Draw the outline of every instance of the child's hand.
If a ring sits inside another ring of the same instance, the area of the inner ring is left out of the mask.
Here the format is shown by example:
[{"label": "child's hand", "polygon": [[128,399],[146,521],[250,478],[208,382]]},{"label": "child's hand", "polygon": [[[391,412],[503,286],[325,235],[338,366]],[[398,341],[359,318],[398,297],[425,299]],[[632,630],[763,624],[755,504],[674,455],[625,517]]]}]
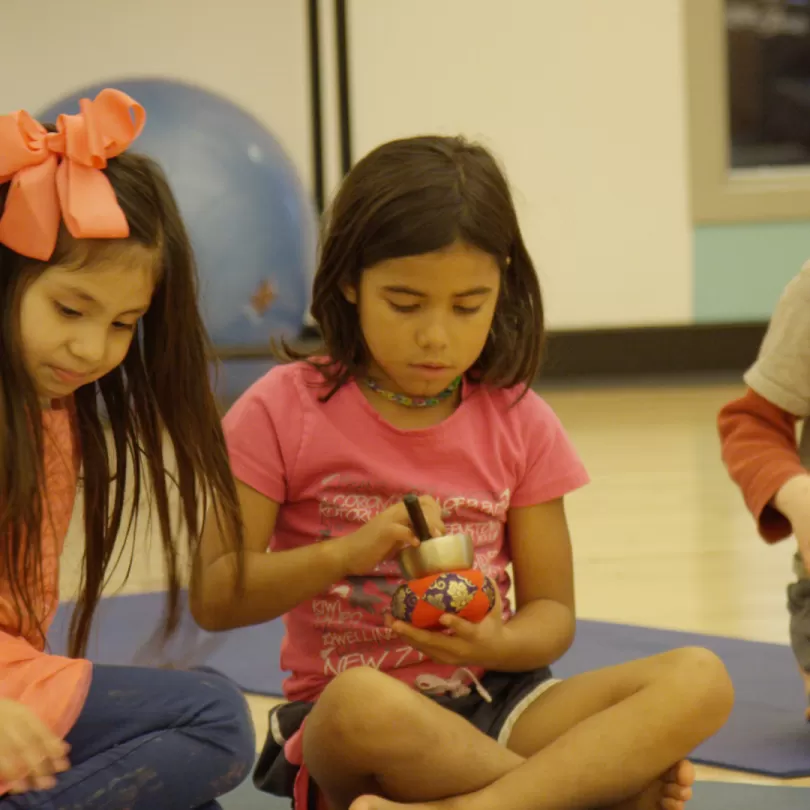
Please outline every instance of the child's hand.
[{"label": "child's hand", "polygon": [[[405,505],[401,501],[375,517],[362,528],[339,540],[345,559],[345,568],[347,575],[362,576],[367,574],[383,561],[391,557],[408,546],[419,546],[419,541],[413,531]],[[441,536],[445,532],[440,505],[431,496],[421,496],[419,501],[432,536]]]},{"label": "child's hand", "polygon": [[774,498],[774,505],[790,522],[806,568],[810,573],[810,475],[801,475],[793,478],[785,483]]},{"label": "child's hand", "polygon": [[45,790],[55,786],[54,774],[68,770],[69,764],[67,757],[69,746],[49,730],[31,710],[24,705],[12,700],[0,699],[0,780],[10,784],[10,793],[21,793],[33,790]]},{"label": "child's hand", "polygon": [[806,572],[808,577],[810,577],[810,503],[808,503],[807,508],[803,510],[804,514],[799,514],[791,519],[794,534]]},{"label": "child's hand", "polygon": [[387,614],[385,620],[386,625],[413,647],[435,662],[459,667],[470,666],[481,666],[487,669],[498,669],[507,632],[503,620],[502,602],[499,588],[495,584],[496,602],[492,609],[480,623],[473,623],[454,615],[446,614],[439,620],[451,633],[416,628]]}]

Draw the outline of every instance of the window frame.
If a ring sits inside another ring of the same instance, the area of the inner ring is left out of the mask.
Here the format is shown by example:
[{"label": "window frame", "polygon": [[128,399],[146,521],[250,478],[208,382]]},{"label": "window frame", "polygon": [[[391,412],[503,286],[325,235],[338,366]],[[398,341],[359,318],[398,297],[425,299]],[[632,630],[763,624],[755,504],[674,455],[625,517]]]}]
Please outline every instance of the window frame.
[{"label": "window frame", "polygon": [[694,224],[789,221],[810,219],[810,167],[779,167],[730,169],[730,134],[728,102],[727,44],[725,18],[725,0],[683,0],[686,70],[690,179],[690,198]]}]

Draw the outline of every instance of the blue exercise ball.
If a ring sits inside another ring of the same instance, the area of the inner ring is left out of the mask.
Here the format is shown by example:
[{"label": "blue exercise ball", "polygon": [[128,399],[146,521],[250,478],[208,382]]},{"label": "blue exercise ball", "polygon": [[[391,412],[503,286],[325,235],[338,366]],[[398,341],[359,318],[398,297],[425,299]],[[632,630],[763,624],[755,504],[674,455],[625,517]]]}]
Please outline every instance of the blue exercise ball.
[{"label": "blue exercise ball", "polygon": [[[83,88],[60,99],[38,114],[39,120],[53,122],[60,113],[76,113],[80,98],[93,98],[104,86],[120,89],[144,106],[147,116],[146,126],[132,148],[153,157],[164,169],[184,217],[198,262],[202,313],[211,339],[219,347],[266,347],[273,337],[295,337],[301,330],[309,305],[316,250],[317,230],[315,209],[291,161],[270,131],[257,119],[226,98],[191,84],[160,78],[110,80]],[[232,399],[273,364],[271,360],[225,362],[217,386],[219,395]]]}]

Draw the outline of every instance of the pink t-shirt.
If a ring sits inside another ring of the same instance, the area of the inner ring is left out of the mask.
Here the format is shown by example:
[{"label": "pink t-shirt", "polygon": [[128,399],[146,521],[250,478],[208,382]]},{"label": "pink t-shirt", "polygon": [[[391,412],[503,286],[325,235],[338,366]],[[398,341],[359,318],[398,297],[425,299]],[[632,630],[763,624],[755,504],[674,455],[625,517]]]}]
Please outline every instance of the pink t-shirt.
[{"label": "pink t-shirt", "polygon": [[[351,533],[411,492],[433,496],[450,515],[444,520],[448,532],[467,532],[473,537],[477,567],[500,586],[507,615],[512,612],[507,598],[510,582],[505,566],[511,561],[504,528],[508,510],[554,500],[587,483],[587,474],[554,412],[536,393],[530,392],[513,406],[521,391],[495,389],[464,382],[460,407],[447,419],[430,428],[403,430],[392,426],[374,410],[354,381],[346,385],[325,403],[318,400],[326,391],[318,372],[303,362],[275,367],[246,391],[225,417],[224,426],[235,477],[281,505],[273,537],[268,539],[270,551],[282,551]],[[422,690],[438,693],[451,690],[460,680],[454,667],[434,663],[392,635],[382,621],[395,589],[403,581],[395,561],[387,561],[365,576],[339,582],[316,598],[299,605],[283,617],[287,629],[281,652],[281,668],[291,673],[284,685],[288,699],[314,700],[334,676],[353,666],[370,665]]]}]

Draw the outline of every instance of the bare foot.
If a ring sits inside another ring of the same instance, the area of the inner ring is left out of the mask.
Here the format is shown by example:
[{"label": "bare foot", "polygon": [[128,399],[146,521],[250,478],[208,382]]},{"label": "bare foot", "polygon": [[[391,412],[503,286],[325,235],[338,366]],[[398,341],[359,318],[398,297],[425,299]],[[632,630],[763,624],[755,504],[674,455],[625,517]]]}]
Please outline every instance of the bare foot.
[{"label": "bare foot", "polygon": [[[614,806],[612,810],[683,810],[685,805],[692,797],[695,774],[694,766],[685,760],[678,763],[654,782],[642,793],[626,802]],[[433,804],[405,804],[394,802],[377,796],[367,795],[357,798],[352,804],[349,810],[415,810],[438,810],[439,806],[444,810],[452,805],[447,800]]]},{"label": "bare foot", "polygon": [[615,807],[614,810],[683,810],[685,805],[692,797],[695,774],[694,766],[689,762],[685,760],[678,763],[651,784],[637,796]]}]

